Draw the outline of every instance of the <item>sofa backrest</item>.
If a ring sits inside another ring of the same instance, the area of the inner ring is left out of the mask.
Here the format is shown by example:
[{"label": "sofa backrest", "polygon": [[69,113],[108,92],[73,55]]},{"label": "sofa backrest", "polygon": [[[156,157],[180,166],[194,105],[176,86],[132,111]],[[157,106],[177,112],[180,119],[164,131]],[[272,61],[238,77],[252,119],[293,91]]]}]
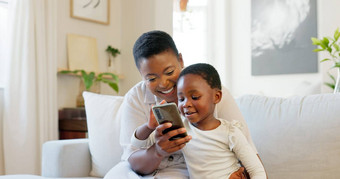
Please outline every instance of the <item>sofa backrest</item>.
[{"label": "sofa backrest", "polygon": [[105,95],[88,92],[84,92],[83,95],[85,102],[86,115],[88,128],[89,148],[91,156],[92,164],[92,168],[89,176],[104,177],[107,172],[116,164],[121,160],[122,150],[119,140],[120,128],[120,120],[118,120],[117,115],[120,107],[123,100],[123,96],[117,96]]},{"label": "sofa backrest", "polygon": [[242,96],[236,100],[247,123],[253,140],[264,165],[269,178],[279,179],[296,178],[302,179],[321,178],[338,178],[338,170],[340,167],[340,94],[317,94],[319,95],[302,96],[298,96],[286,98],[278,98],[253,95]]}]

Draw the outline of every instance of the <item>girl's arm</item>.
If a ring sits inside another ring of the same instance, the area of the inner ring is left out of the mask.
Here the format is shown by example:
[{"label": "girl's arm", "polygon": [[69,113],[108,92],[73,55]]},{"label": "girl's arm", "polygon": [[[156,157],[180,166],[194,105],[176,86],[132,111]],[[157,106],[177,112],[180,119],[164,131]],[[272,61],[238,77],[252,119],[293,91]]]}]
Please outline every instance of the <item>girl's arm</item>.
[{"label": "girl's arm", "polygon": [[230,140],[229,141],[231,148],[235,154],[237,158],[241,161],[244,166],[252,179],[265,179],[267,178],[264,167],[260,159],[254,150],[248,142],[246,138],[238,127],[234,126],[231,126],[231,130],[229,138]]}]

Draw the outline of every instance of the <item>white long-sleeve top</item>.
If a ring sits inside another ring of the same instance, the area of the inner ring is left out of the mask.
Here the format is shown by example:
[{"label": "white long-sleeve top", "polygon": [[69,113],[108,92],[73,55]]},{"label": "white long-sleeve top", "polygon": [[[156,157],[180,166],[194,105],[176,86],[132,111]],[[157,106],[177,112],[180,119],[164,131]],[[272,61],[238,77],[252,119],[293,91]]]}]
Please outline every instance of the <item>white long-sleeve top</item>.
[{"label": "white long-sleeve top", "polygon": [[266,175],[263,166],[261,162],[243,134],[240,128],[241,126],[239,122],[235,121],[230,122],[228,121],[219,119],[221,122],[220,126],[212,130],[203,131],[190,124],[187,119],[184,119],[184,124],[187,130],[187,133],[192,136],[192,140],[188,142],[182,150],[185,158],[190,177],[194,179],[201,179],[205,178],[208,179],[212,178],[216,179],[229,178],[229,176],[240,168],[239,159],[247,170],[252,179],[266,179]]}]

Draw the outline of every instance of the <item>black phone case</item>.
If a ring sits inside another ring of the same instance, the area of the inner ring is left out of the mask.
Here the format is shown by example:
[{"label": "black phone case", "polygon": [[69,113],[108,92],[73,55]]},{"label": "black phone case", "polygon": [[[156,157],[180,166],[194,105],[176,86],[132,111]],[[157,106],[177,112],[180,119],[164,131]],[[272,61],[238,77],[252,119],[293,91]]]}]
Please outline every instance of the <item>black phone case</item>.
[{"label": "black phone case", "polygon": [[[172,130],[184,127],[183,123],[181,118],[177,107],[175,103],[167,103],[165,104],[157,105],[152,107],[153,112],[158,123],[161,124],[168,122],[172,123],[172,126],[169,128],[164,130],[163,133],[164,134]],[[173,140],[187,136],[187,133],[183,133],[170,138],[169,140]]]}]

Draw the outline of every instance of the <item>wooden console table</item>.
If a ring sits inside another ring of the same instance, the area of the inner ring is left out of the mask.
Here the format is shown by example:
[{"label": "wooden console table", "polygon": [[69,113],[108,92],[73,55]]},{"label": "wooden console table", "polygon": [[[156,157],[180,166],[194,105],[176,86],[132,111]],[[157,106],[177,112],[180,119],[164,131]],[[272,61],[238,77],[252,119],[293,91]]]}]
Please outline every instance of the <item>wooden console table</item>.
[{"label": "wooden console table", "polygon": [[60,110],[59,111],[59,139],[70,139],[83,138],[87,138],[87,124],[85,110],[84,108],[64,108]]}]

